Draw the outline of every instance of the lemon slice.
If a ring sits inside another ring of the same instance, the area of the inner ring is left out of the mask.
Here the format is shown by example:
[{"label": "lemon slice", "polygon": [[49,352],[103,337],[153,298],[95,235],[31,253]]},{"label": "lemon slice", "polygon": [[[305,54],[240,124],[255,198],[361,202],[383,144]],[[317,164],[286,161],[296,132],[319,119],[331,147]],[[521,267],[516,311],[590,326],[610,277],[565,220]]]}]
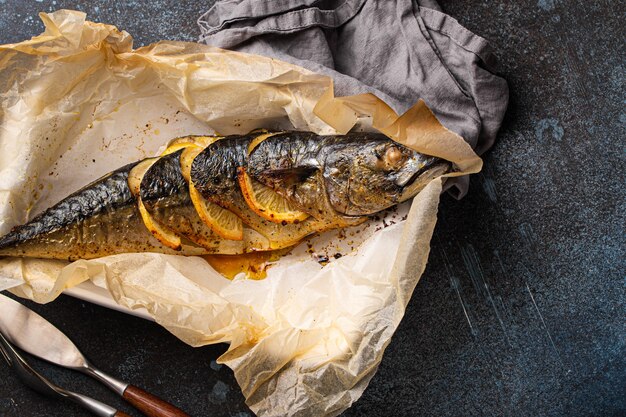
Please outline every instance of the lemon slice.
[{"label": "lemon slice", "polygon": [[189,147],[198,147],[203,148],[207,146],[211,143],[222,137],[220,136],[187,136],[174,139],[168,143],[166,149],[160,154],[163,156],[170,154],[182,149]]},{"label": "lemon slice", "polygon": [[127,182],[130,190],[133,195],[137,198],[139,198],[140,189],[140,185],[144,175],[147,171],[159,158],[155,157],[156,158],[148,158],[143,160],[133,167],[129,173]]},{"label": "lemon slice", "polygon": [[162,225],[155,221],[145,207],[140,198],[138,200],[138,207],[143,221],[145,225],[155,238],[156,238],[164,245],[175,250],[182,250],[181,238],[175,234],[172,230]]},{"label": "lemon slice", "polygon": [[248,205],[255,213],[269,221],[276,223],[298,223],[309,217],[307,213],[297,210],[289,201],[269,187],[254,180],[247,174],[244,168],[239,168],[238,173],[238,179],[241,190],[245,200]]},{"label": "lemon slice", "polygon": [[191,182],[190,178],[190,174],[193,161],[197,155],[201,152],[209,145],[218,140],[222,138],[218,136],[212,137],[201,137],[201,141],[196,141],[196,142],[187,144],[187,146],[183,146],[184,150],[180,158],[181,172],[187,183]]},{"label": "lemon slice", "polygon": [[191,183],[190,177],[192,164],[197,155],[204,150],[204,148],[196,145],[193,145],[186,148],[182,153],[180,158],[181,172],[187,183]]},{"label": "lemon slice", "polygon": [[264,129],[258,129],[249,133],[253,133],[262,133],[261,134],[257,136],[252,140],[248,146],[248,154],[250,154],[259,144],[265,140],[270,137],[285,132],[269,132]]},{"label": "lemon slice", "polygon": [[127,181],[131,192],[137,200],[138,208],[142,219],[146,227],[156,239],[158,239],[162,244],[175,250],[180,250],[182,247],[180,237],[175,234],[172,230],[160,224],[155,220],[152,217],[141,200],[140,193],[140,185],[143,177],[147,171],[159,158],[149,158],[136,165],[129,173]]},{"label": "lemon slice", "polygon": [[181,173],[189,185],[189,191],[192,202],[201,220],[217,234],[222,237],[229,240],[243,240],[244,236],[243,231],[243,224],[240,218],[233,213],[217,205],[206,200],[197,190],[191,181],[190,174],[193,161],[198,154],[207,146],[222,137],[214,136],[212,137],[196,137],[194,142],[186,142],[182,141],[170,145],[185,149],[180,157]]},{"label": "lemon slice", "polygon": [[208,225],[214,232],[225,239],[234,240],[243,240],[243,221],[234,213],[204,199],[195,187],[192,182],[189,182],[189,191],[192,202],[198,214],[204,223]]}]

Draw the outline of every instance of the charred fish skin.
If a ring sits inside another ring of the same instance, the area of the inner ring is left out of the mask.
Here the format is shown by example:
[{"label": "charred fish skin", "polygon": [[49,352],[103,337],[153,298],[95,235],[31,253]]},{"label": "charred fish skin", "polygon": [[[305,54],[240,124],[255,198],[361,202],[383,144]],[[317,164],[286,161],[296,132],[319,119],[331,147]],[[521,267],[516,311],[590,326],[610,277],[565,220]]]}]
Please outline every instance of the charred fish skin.
[{"label": "charred fish skin", "polygon": [[127,185],[128,173],[137,163],[131,163],[82,188],[37,216],[26,224],[14,228],[11,232],[0,239],[0,255],[7,255],[28,254],[28,249],[19,249],[23,245],[27,245],[70,226],[84,221],[90,217],[96,216],[104,212],[117,209],[134,204],[134,199]]},{"label": "charred fish skin", "polygon": [[258,144],[248,155],[248,168],[251,175],[256,176],[263,172],[270,172],[290,174],[300,174],[310,173],[321,167],[319,156],[326,145],[333,142],[333,136],[321,136],[311,132],[295,131],[287,131],[270,136]]},{"label": "charred fish skin", "polygon": [[300,209],[320,219],[339,218],[352,219],[361,217],[347,215],[348,210],[336,210],[332,203],[338,198],[334,193],[343,191],[332,188],[332,183],[328,183],[327,178],[350,182],[351,171],[343,167],[327,166],[337,152],[341,155],[335,158],[350,163],[362,148],[370,149],[374,143],[391,141],[385,135],[372,133],[355,133],[339,136],[319,136],[309,132],[293,131],[271,137],[259,144],[249,155],[248,169],[251,176],[295,203]]},{"label": "charred fish skin", "polygon": [[356,155],[361,147],[370,149],[372,144],[376,144],[392,142],[388,137],[382,134],[365,132],[355,133],[349,133],[345,135],[318,135],[311,132],[289,131],[272,136],[260,143],[249,153],[249,173],[255,177],[268,181],[272,178],[281,179],[295,172],[309,173],[317,169],[323,169],[326,158],[341,148],[350,148]]},{"label": "charred fish skin", "polygon": [[173,254],[178,253],[160,244],[145,228],[138,212],[136,201],[128,186],[128,174],[139,162],[124,166],[89,184],[45,211],[26,224],[15,228],[11,232],[0,239],[0,256],[32,257],[48,259],[64,259],[68,260],[89,259],[120,253],[135,252],[156,252]]},{"label": "charred fish skin", "polygon": [[252,149],[248,157],[247,172],[251,177],[274,190],[292,202],[301,210],[321,221],[337,218],[338,214],[329,205],[326,191],[321,180],[323,166],[320,160],[320,154],[329,141],[329,136],[319,136],[310,132],[291,131],[282,133],[268,138]]},{"label": "charred fish skin", "polygon": [[[180,166],[180,156],[183,151],[182,149],[173,153],[160,157],[146,171],[141,180],[139,191],[140,198],[147,210],[157,222],[187,237],[199,235],[198,230],[202,225],[193,207],[188,190],[188,185],[182,174]],[[190,218],[189,208],[193,211],[194,218]],[[195,224],[196,218],[201,224]],[[207,235],[212,236],[209,229]]]},{"label": "charred fish skin", "polygon": [[246,232],[244,241],[235,241],[223,239],[212,231],[202,220],[195,209],[189,193],[189,185],[182,172],[181,165],[181,156],[184,149],[161,157],[153,163],[143,176],[140,187],[140,194],[143,204],[156,221],[205,249],[207,253],[232,254],[242,254],[252,250],[268,249]]},{"label": "charred fish skin", "polygon": [[265,132],[259,132],[251,135],[227,137],[211,144],[194,159],[191,171],[191,181],[204,198],[233,212],[242,219],[244,223],[270,241],[271,249],[280,249],[299,243],[303,238],[311,234],[328,229],[326,222],[319,222],[315,219],[307,219],[297,224],[286,224],[274,223],[264,219],[255,213],[247,204],[238,183],[238,170],[248,165],[247,157],[250,144],[258,136]]},{"label": "charred fish skin", "polygon": [[[184,202],[190,199],[188,194],[184,194],[188,187],[187,183],[182,174],[180,163],[180,159],[183,149],[177,151],[159,158],[147,170],[142,179],[140,187],[140,194],[142,200],[146,206],[157,204],[164,198],[170,196],[175,196],[179,198]],[[177,200],[173,200],[173,204],[176,204]],[[167,204],[172,204],[172,201],[168,201]]]},{"label": "charred fish skin", "polygon": [[191,180],[200,194],[208,200],[230,210],[237,210],[245,202],[239,190],[237,178],[237,169],[247,163],[247,148],[256,134],[243,136],[237,135],[228,136],[207,146],[203,151],[196,156],[192,164],[191,173]]},{"label": "charred fish skin", "polygon": [[144,206],[156,222],[170,229],[175,233],[183,236],[205,248],[211,247],[214,242],[219,242],[218,238],[212,234],[210,230],[206,230],[192,204],[188,189],[188,185],[181,172],[180,159],[183,149],[160,157],[147,169],[140,182],[139,195]]},{"label": "charred fish skin", "polygon": [[[333,211],[344,216],[367,216],[388,208],[415,195],[425,184],[426,180],[450,170],[450,164],[442,159],[422,154],[398,143],[379,133],[361,132],[338,136],[321,136],[301,135],[297,131],[270,137],[259,144],[249,155],[249,174],[259,181],[292,200],[305,210],[312,208],[325,211],[324,216]],[[332,208],[315,207],[316,201],[310,197],[315,193],[325,193]],[[276,155],[276,159],[267,156]]]}]

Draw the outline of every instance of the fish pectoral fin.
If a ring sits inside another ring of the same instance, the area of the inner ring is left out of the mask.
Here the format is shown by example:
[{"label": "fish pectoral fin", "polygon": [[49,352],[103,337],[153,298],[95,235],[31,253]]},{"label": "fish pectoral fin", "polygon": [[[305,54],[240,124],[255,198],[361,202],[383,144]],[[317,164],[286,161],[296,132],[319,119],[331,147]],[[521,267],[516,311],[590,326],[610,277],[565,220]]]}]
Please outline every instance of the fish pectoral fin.
[{"label": "fish pectoral fin", "polygon": [[282,170],[274,170],[261,174],[257,180],[262,183],[276,190],[280,190],[289,189],[305,182],[318,171],[318,167],[298,167]]}]

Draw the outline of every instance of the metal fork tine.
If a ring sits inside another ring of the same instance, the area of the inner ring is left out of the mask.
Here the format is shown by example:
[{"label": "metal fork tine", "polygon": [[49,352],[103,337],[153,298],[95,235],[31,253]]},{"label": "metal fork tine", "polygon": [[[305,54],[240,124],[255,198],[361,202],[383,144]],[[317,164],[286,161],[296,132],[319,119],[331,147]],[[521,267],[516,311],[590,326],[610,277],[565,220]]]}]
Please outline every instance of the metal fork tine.
[{"label": "metal fork tine", "polygon": [[23,383],[41,394],[52,396],[58,398],[66,398],[82,406],[96,415],[100,417],[113,417],[122,415],[124,414],[111,407],[94,399],[62,388],[57,386],[35,371],[7,340],[0,331],[0,352],[11,368],[13,368],[19,378]]},{"label": "metal fork tine", "polygon": [[45,395],[59,396],[60,394],[55,390],[53,385],[49,383],[30,366],[8,341],[0,331],[0,349],[8,360],[9,365],[17,372],[19,378],[27,385],[39,392]]}]

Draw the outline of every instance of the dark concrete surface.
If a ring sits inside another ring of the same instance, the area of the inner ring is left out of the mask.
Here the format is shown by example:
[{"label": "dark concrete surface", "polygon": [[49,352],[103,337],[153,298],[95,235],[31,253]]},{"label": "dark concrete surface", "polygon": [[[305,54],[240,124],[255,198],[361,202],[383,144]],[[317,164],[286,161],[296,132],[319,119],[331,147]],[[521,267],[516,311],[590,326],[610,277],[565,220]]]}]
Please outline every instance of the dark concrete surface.
[{"label": "dark concrete surface", "polygon": [[[624,38],[625,3],[620,1],[532,0],[508,1],[444,0],[440,5],[467,27],[489,39],[501,60],[501,71],[511,84],[511,105],[497,145],[486,157],[484,171],[472,178],[470,193],[462,202],[444,196],[429,265],[378,371],[366,393],[344,416],[626,416],[626,264],[624,168],[626,111]],[[51,305],[39,306],[27,303],[67,332],[97,365],[177,403],[194,416],[251,416],[230,371],[214,362],[225,346],[191,349],[154,324],[63,296]],[[212,2],[162,0],[151,2],[0,0],[0,43],[17,42],[39,33],[42,27],[35,13],[66,7],[86,11],[91,19],[114,24],[133,34],[136,47],[161,39],[195,40],[200,33],[194,21]],[[87,415],[70,404],[48,400],[24,388],[4,364],[0,363],[0,416],[43,417]],[[97,384],[85,378],[37,362],[38,368],[62,385],[73,388],[139,415]]]}]

